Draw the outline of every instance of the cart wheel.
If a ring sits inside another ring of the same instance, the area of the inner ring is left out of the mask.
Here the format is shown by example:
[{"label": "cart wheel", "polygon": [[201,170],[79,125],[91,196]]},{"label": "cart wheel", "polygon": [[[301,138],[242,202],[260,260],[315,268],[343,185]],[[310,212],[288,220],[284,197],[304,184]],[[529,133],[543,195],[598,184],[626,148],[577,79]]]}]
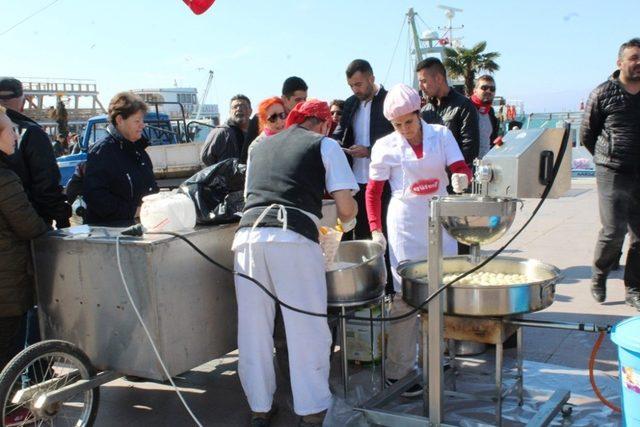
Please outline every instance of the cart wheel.
[{"label": "cart wheel", "polygon": [[[36,400],[46,392],[60,389],[80,379],[88,379],[96,373],[87,355],[74,345],[64,341],[49,340],[32,345],[14,357],[0,374],[0,427],[47,425],[92,426],[97,413],[99,400],[99,388],[78,393],[59,402],[55,402],[40,408],[35,407]],[[24,397],[15,402],[19,391]]]}]

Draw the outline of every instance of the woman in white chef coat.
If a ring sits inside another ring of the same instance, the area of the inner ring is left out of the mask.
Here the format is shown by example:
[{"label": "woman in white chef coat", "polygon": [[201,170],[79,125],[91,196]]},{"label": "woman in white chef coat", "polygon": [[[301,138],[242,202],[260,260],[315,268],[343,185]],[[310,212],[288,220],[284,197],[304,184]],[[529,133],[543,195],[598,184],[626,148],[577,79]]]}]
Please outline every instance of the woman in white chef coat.
[{"label": "woman in white chef coat", "polygon": [[[412,309],[401,298],[401,282],[396,270],[399,263],[404,260],[424,259],[428,256],[427,225],[430,199],[434,196],[447,194],[448,177],[447,170],[452,174],[451,182],[455,192],[462,192],[469,185],[472,175],[451,132],[444,126],[428,124],[421,119],[419,111],[421,106],[420,97],[416,90],[403,84],[398,84],[389,91],[384,103],[384,115],[392,124],[395,130],[392,134],[378,140],[372,150],[369,177],[366,193],[367,213],[373,240],[385,246],[386,241],[382,233],[381,196],[385,181],[389,181],[392,193],[386,220],[389,243],[389,253],[396,295],[393,301],[390,316],[400,315]],[[418,326],[417,315],[390,324],[386,368],[388,382],[392,383],[408,374],[415,365]],[[447,233],[443,233],[443,256],[457,255],[457,243]],[[420,395],[422,388],[417,386],[406,391],[404,396]]]}]

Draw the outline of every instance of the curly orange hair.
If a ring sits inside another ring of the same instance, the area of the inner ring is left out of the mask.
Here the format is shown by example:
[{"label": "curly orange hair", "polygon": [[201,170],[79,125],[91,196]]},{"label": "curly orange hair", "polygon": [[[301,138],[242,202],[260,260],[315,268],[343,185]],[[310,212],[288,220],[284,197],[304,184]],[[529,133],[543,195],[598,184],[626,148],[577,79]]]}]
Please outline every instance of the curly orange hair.
[{"label": "curly orange hair", "polygon": [[284,108],[284,104],[280,97],[274,96],[275,97],[268,98],[260,102],[258,106],[258,112],[257,112],[259,123],[259,130],[262,131],[267,121],[267,111],[271,106],[279,104]]}]

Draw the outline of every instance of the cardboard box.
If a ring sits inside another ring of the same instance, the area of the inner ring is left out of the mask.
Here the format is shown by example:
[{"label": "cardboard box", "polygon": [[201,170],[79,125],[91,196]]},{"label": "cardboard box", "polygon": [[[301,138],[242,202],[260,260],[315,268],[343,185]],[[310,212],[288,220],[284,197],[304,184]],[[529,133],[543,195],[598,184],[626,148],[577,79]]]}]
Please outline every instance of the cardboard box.
[{"label": "cardboard box", "polygon": [[[374,318],[380,318],[380,308],[376,307],[372,309],[366,309],[355,312],[355,316],[364,318],[361,320],[348,320],[346,329],[347,343],[346,347],[348,360],[354,361],[365,362],[380,361],[382,344],[381,333],[382,328],[380,322],[373,322],[373,338],[371,324],[369,320],[372,312]],[[372,346],[372,338],[374,344]]]}]

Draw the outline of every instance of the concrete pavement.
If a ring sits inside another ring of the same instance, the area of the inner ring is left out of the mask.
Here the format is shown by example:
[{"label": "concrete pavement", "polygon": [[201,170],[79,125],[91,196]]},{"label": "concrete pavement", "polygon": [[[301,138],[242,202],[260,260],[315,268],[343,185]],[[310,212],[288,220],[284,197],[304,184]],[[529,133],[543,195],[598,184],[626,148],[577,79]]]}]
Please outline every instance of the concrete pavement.
[{"label": "concrete pavement", "polygon": [[[534,319],[605,324],[614,324],[628,317],[640,314],[624,303],[623,268],[612,274],[608,284],[608,300],[602,305],[592,300],[589,291],[590,266],[599,225],[595,181],[591,178],[574,179],[572,189],[565,197],[547,201],[529,226],[506,251],[505,255],[537,259],[555,265],[564,272],[564,278],[558,286],[554,304],[546,310],[526,316]],[[192,409],[205,426],[248,426],[248,407],[236,371],[236,354],[232,353],[223,358],[212,361],[187,373],[177,381]],[[173,391],[166,385],[148,382],[138,383],[118,380],[101,387],[102,399],[96,425],[102,427],[129,425],[179,426],[194,425]],[[525,328],[525,359],[586,370],[588,357],[597,334],[547,329]],[[296,424],[296,418],[291,412],[288,384],[280,384],[276,399],[280,405],[280,411],[274,421],[274,426],[290,426]],[[612,375],[617,375],[617,361],[616,348],[607,337],[598,355],[598,368]],[[513,234],[527,219],[538,201],[526,200],[523,210],[519,211],[509,235]],[[483,249],[487,253],[506,243],[507,237]],[[332,377],[339,378],[340,372],[335,362]]]}]

